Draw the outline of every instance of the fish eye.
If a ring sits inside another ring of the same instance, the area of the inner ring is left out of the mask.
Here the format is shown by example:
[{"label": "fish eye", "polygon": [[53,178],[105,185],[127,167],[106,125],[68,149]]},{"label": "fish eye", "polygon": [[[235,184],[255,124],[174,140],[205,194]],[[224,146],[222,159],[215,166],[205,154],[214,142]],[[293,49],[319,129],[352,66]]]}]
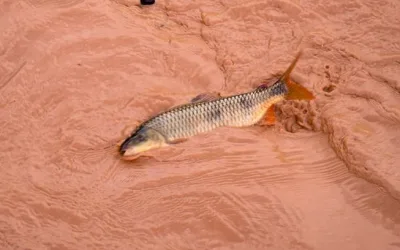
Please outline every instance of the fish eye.
[{"label": "fish eye", "polygon": [[142,134],[138,134],[135,136],[138,141],[142,141],[146,139],[145,138]]}]

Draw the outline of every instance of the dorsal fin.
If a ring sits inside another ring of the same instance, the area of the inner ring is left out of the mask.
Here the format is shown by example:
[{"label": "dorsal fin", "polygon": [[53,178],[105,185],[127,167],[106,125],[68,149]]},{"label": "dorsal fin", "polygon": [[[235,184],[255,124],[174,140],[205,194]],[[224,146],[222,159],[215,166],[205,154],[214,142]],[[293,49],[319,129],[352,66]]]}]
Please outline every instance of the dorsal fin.
[{"label": "dorsal fin", "polygon": [[211,92],[207,93],[203,93],[198,95],[191,99],[190,103],[195,103],[209,101],[215,100],[221,98],[221,97],[220,93],[216,92]]}]

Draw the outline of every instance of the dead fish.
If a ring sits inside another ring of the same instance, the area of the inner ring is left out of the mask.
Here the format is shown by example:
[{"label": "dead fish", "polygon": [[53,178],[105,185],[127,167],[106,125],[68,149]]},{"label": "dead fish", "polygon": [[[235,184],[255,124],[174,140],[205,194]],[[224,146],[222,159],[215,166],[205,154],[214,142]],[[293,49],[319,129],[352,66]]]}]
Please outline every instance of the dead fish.
[{"label": "dead fish", "polygon": [[300,51],[282,76],[271,85],[263,84],[259,86],[252,91],[236,95],[223,97],[217,93],[212,94],[208,93],[201,94],[193,98],[189,103],[171,108],[171,109],[154,116],[139,125],[128,138],[125,139],[119,148],[119,152],[122,157],[128,159],[133,159],[138,157],[142,153],[155,149],[182,142],[193,136],[210,131],[219,127],[246,127],[259,124],[262,125],[269,125],[275,122],[274,104],[283,100],[294,99],[310,100],[314,98],[313,94],[302,86],[290,80],[290,74],[294,68],[301,54]]}]

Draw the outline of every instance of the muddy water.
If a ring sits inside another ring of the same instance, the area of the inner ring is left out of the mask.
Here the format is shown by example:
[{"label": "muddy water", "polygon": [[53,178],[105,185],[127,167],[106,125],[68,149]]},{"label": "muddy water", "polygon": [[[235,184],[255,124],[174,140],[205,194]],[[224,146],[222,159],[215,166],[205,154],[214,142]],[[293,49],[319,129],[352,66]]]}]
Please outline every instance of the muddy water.
[{"label": "muddy water", "polygon": [[[370,1],[218,1],[157,1],[156,5],[140,8],[131,0],[51,1],[0,1],[0,135],[0,243],[3,249],[396,249],[400,248],[400,85],[400,5],[394,0]],[[279,124],[271,128],[220,129],[162,151],[154,158],[145,158],[135,162],[121,161],[116,154],[116,144],[137,122],[172,106],[186,102],[199,93],[217,91],[227,95],[249,90],[263,80],[283,71],[301,46],[305,51],[293,75],[294,79],[313,91],[317,98],[311,102],[284,102],[277,106]]]}]

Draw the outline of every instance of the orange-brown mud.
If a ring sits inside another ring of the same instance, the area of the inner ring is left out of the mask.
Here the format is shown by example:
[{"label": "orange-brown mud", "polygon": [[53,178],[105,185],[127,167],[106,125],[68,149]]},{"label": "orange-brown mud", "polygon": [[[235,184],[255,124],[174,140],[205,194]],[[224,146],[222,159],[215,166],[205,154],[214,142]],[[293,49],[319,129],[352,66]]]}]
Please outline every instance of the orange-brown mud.
[{"label": "orange-brown mud", "polygon": [[[53,0],[2,0],[0,4],[0,162],[0,249],[333,249],[399,249],[400,245],[400,5],[396,0],[337,1],[241,0],[205,1],[158,0],[155,5],[139,8],[134,0]],[[293,78],[311,90],[317,98],[312,102],[288,101],[277,105],[278,121],[277,126],[240,129],[225,128],[193,138],[168,150],[157,158],[143,158],[133,162],[121,161],[116,153],[116,145],[124,128],[172,106],[186,102],[199,93],[218,91],[225,96],[247,91],[264,79],[284,70],[301,47],[304,53],[293,73]]]}]

